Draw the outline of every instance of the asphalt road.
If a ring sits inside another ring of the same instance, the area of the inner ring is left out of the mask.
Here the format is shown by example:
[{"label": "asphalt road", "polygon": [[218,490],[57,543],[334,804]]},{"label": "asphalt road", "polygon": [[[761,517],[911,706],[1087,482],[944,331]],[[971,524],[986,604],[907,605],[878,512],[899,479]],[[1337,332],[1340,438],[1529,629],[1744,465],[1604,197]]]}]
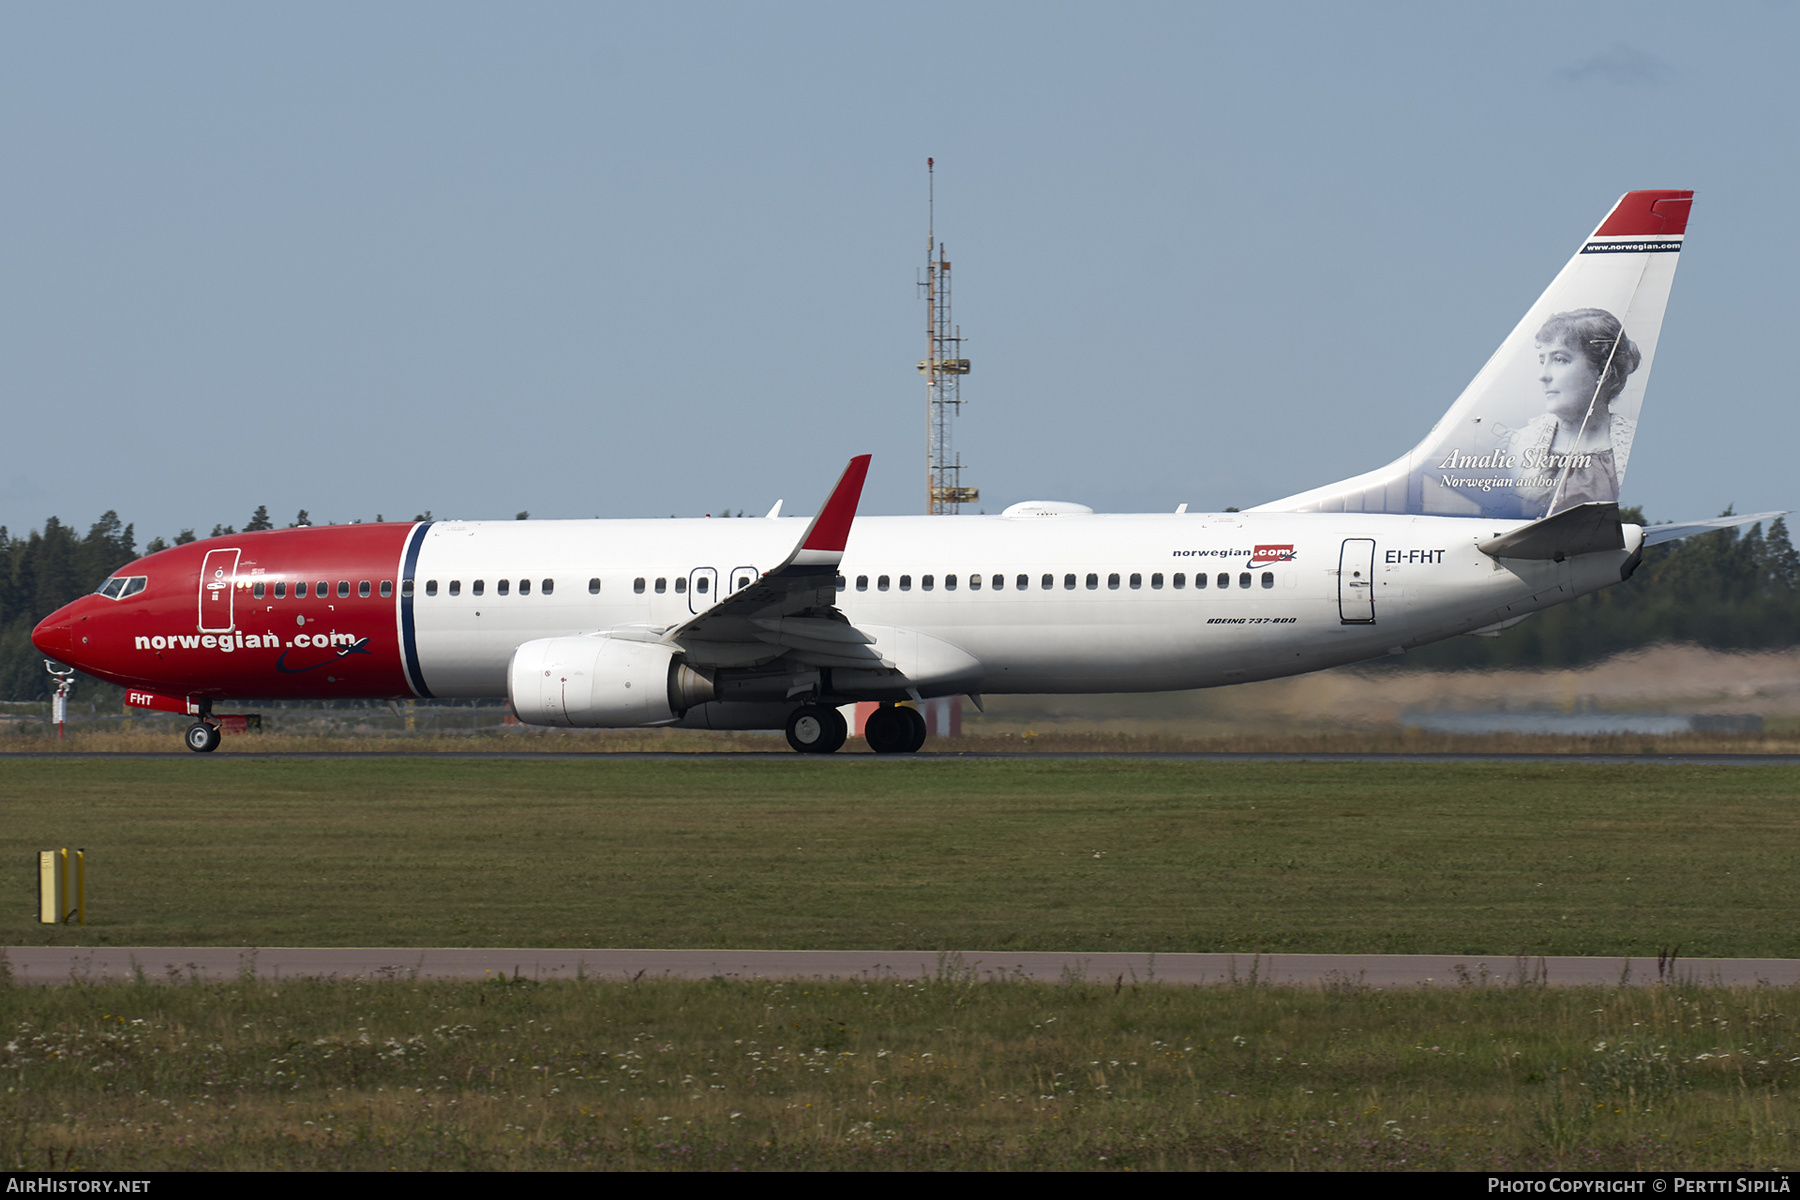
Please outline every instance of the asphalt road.
[{"label": "asphalt road", "polygon": [[871,951],[798,951],[474,948],[9,947],[0,952],[15,984],[121,981],[177,982],[226,980],[254,974],[261,978],[327,977],[371,979],[508,979],[909,978],[948,976],[986,980],[1021,979],[1056,982],[1073,977],[1121,986],[1152,981],[1180,985],[1256,983],[1291,986],[1445,987],[1518,985],[1581,986],[1653,985],[1662,982],[1742,986],[1800,986],[1800,959],[1682,959],[1660,973],[1656,959],[1394,955],[1277,955]]}]

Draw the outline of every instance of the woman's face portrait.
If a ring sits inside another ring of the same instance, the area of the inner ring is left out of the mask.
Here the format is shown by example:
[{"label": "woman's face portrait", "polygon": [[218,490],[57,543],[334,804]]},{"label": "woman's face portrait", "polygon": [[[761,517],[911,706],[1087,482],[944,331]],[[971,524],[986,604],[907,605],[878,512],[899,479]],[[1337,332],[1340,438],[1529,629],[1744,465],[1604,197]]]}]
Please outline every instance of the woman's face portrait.
[{"label": "woman's face portrait", "polygon": [[1540,379],[1544,392],[1546,408],[1563,425],[1578,424],[1582,421],[1595,395],[1599,373],[1580,350],[1563,340],[1537,343],[1540,366]]}]

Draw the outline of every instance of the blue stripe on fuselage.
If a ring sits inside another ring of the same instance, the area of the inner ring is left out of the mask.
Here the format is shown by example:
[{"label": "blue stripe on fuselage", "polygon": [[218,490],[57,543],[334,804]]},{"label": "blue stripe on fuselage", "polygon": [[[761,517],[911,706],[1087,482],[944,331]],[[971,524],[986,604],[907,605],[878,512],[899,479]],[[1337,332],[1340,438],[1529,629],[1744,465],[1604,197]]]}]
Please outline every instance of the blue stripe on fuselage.
[{"label": "blue stripe on fuselage", "polygon": [[409,536],[404,557],[400,601],[403,665],[409,686],[421,698],[434,698],[425,684],[418,655],[413,607],[416,568],[423,540],[432,522],[427,521],[416,525]]}]

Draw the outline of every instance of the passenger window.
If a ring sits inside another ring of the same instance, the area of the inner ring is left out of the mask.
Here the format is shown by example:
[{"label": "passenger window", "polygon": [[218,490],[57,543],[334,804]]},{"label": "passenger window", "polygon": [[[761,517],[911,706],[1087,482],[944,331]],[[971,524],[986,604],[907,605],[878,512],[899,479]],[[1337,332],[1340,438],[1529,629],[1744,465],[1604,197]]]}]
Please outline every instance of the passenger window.
[{"label": "passenger window", "polygon": [[348,580],[339,580],[337,587],[337,594],[339,598],[347,598],[350,593],[350,585]]},{"label": "passenger window", "polygon": [[835,577],[835,587],[838,592],[842,592],[846,590],[848,583],[847,579],[841,575]]},{"label": "passenger window", "polygon": [[[982,586],[982,577],[978,574],[972,574],[969,578],[969,586],[970,590],[980,590]],[[1001,577],[996,576],[996,581]]]},{"label": "passenger window", "polygon": [[1196,573],[1194,580],[1194,585],[1196,589],[1204,589],[1208,587],[1209,575],[1202,573]]},{"label": "passenger window", "polygon": [[449,582],[448,592],[450,596],[459,596],[461,589],[461,584],[459,580],[453,580]]},{"label": "passenger window", "polygon": [[265,591],[265,586],[264,582],[259,580],[253,583],[253,597],[257,599],[264,599]]},{"label": "passenger window", "polygon": [[644,593],[646,582],[644,577],[637,577],[634,581],[634,593],[639,594]]},{"label": "passenger window", "polygon": [[[654,589],[656,593],[661,594],[665,593],[667,589],[667,581],[666,577],[658,577],[655,582]],[[528,581],[521,580],[521,593],[524,594],[528,589]]]},{"label": "passenger window", "polygon": [[1121,581],[1119,573],[1111,573],[1108,578],[1108,587],[1112,590],[1117,590],[1120,586]]},{"label": "passenger window", "polygon": [[304,581],[300,581],[295,584],[294,595],[296,599],[303,599],[307,597],[308,591],[308,584]]},{"label": "passenger window", "polygon": [[1223,589],[1229,588],[1230,584],[1230,577],[1228,573],[1222,572],[1217,574],[1216,581],[1217,587]]},{"label": "passenger window", "polygon": [[384,598],[390,598],[393,594],[393,582],[388,580],[382,580],[380,586],[380,596]]},{"label": "passenger window", "polygon": [[471,593],[476,596],[484,595],[485,581],[478,579],[471,582]]},{"label": "passenger window", "polygon": [[[426,596],[437,596],[438,584],[436,580],[428,580],[426,586]],[[297,591],[297,595],[302,594]]]},{"label": "passenger window", "polygon": [[1274,587],[1275,578],[1273,572],[1263,572],[1261,578],[1261,586],[1266,589],[1270,589]]},{"label": "passenger window", "polygon": [[[531,585],[529,579],[522,579],[518,581],[518,594],[522,596],[531,594]],[[658,592],[663,591],[663,580],[658,579]]]},{"label": "passenger window", "polygon": [[736,581],[736,589],[740,590],[749,586],[752,579],[748,576],[739,576]]},{"label": "passenger window", "polygon": [[287,589],[285,581],[279,581],[275,584],[274,591],[274,597],[278,599],[285,598]]},{"label": "passenger window", "polygon": [[552,595],[554,591],[555,582],[553,578],[546,578],[540,581],[540,594],[545,595]]},{"label": "passenger window", "polygon": [[414,594],[414,581],[410,579],[402,580],[401,587],[401,592],[402,598],[412,598]]},{"label": "passenger window", "polygon": [[909,575],[901,575],[899,582],[899,589],[902,591],[910,591],[912,586],[912,577]]},{"label": "passenger window", "polygon": [[866,575],[858,575],[856,583],[856,589],[860,592],[867,592],[869,585],[869,577]]},{"label": "passenger window", "polygon": [[510,581],[506,579],[497,580],[497,594],[503,596],[509,594],[510,588]]},{"label": "passenger window", "polygon": [[328,581],[318,581],[315,585],[314,592],[317,597],[323,599],[328,597],[330,588]]},{"label": "passenger window", "polygon": [[[1028,590],[1029,584],[1029,579],[1027,575],[1022,574],[1017,576],[1015,581],[1015,585],[1018,590]],[[1047,588],[1051,587],[1050,576],[1044,576],[1043,587]]]},{"label": "passenger window", "polygon": [[601,581],[597,576],[589,579],[588,587],[589,593],[598,595],[601,589]]},{"label": "passenger window", "polygon": [[1064,586],[1065,590],[1074,590],[1077,585],[1077,578],[1075,574],[1070,573],[1064,575]]},{"label": "passenger window", "polygon": [[[997,574],[992,577],[991,585],[994,590],[1003,590],[1005,585],[1005,576]],[[1023,589],[1025,583],[1025,579],[1022,575],[1019,579],[1019,586]]]},{"label": "passenger window", "polygon": [[678,577],[675,581],[675,589],[677,594],[685,594],[687,590],[687,585],[688,581],[682,577]]},{"label": "passenger window", "polygon": [[1176,590],[1185,589],[1186,579],[1185,573],[1175,573],[1172,578],[1172,587]]},{"label": "passenger window", "polygon": [[370,598],[372,591],[372,586],[369,580],[359,581],[358,588],[358,594],[359,598]]},{"label": "passenger window", "polygon": [[[1160,590],[1164,585],[1164,576],[1160,573],[1154,573],[1151,578],[1151,586],[1153,590]],[[1137,577],[1135,575],[1133,587],[1137,586],[1135,581]]]},{"label": "passenger window", "polygon": [[708,593],[710,584],[710,578],[703,576],[696,581],[696,590],[703,595]]},{"label": "passenger window", "polygon": [[[1097,573],[1088,573],[1086,580],[1086,587],[1090,590],[1097,590],[1099,583],[1099,578]],[[1113,586],[1117,587],[1117,575],[1113,577]]]},{"label": "passenger window", "polygon": [[1244,572],[1239,574],[1239,587],[1247,589],[1252,586],[1252,575],[1248,572]]},{"label": "passenger window", "polygon": [[945,578],[945,586],[946,590],[952,591],[956,590],[958,577],[955,575],[947,575]]},{"label": "passenger window", "polygon": [[890,577],[886,575],[880,575],[877,581],[877,590],[884,592],[890,589]]}]

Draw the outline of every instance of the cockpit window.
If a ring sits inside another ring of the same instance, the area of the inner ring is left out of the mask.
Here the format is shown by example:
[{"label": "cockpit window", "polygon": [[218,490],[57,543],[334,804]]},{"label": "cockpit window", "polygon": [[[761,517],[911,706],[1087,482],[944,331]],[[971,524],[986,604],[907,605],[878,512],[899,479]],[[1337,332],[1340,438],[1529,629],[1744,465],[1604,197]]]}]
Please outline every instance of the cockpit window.
[{"label": "cockpit window", "polygon": [[104,581],[95,591],[99,594],[117,600],[135,595],[143,591],[147,585],[147,576],[113,576]]}]

